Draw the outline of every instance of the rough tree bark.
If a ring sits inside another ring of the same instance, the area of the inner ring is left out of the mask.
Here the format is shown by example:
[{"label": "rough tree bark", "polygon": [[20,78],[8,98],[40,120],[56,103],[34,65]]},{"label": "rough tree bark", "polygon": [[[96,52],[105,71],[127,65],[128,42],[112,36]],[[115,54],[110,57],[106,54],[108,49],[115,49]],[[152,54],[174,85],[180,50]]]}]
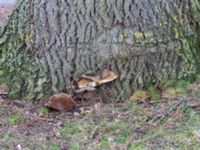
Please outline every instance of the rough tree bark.
[{"label": "rough tree bark", "polygon": [[18,0],[15,12],[11,15],[7,25],[0,34],[0,65],[1,69],[15,87],[23,92],[29,99],[40,98],[53,92],[70,91],[70,79],[83,73],[90,72],[98,72],[108,68],[116,72],[120,76],[117,80],[104,86],[100,87],[99,92],[106,95],[110,94],[115,99],[127,98],[136,88],[144,88],[147,83],[152,83],[156,86],[160,85],[164,80],[169,79],[180,78],[193,75],[197,73],[199,69],[199,48],[200,2],[197,0],[170,0],[166,1],[156,0]]}]

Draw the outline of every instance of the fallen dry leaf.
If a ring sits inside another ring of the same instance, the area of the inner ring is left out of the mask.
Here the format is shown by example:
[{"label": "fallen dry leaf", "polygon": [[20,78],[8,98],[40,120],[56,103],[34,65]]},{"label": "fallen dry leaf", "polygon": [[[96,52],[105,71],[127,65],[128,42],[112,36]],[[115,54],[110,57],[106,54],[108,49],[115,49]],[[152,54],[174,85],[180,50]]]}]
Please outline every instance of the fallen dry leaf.
[{"label": "fallen dry leaf", "polygon": [[163,91],[163,96],[177,96],[177,93],[176,88],[168,88],[164,90]]},{"label": "fallen dry leaf", "polygon": [[178,96],[182,96],[187,94],[188,92],[188,90],[186,88],[182,87],[170,87],[164,90],[163,91],[162,95],[167,97],[172,96],[173,97]]},{"label": "fallen dry leaf", "polygon": [[56,94],[50,97],[49,101],[46,105],[46,107],[57,110],[64,111],[70,111],[76,108],[76,105],[72,98],[67,94],[63,93],[60,93]]},{"label": "fallen dry leaf", "polygon": [[143,101],[149,98],[150,96],[148,92],[143,90],[136,90],[134,93],[129,99],[133,101]]}]

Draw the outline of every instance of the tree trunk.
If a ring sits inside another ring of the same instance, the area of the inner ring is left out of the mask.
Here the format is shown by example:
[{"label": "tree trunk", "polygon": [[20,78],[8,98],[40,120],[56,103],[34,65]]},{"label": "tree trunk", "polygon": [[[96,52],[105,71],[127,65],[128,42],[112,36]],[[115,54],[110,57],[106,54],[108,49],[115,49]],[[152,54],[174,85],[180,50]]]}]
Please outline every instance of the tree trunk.
[{"label": "tree trunk", "polygon": [[128,97],[136,88],[144,88],[147,84],[151,83],[156,86],[161,85],[164,80],[171,79],[180,78],[193,75],[197,73],[199,68],[199,48],[200,2],[197,0],[170,0],[166,1],[154,0],[51,0],[18,0],[16,9],[10,17],[8,24],[2,31],[0,35],[0,60],[2,69],[13,85],[22,92],[30,99],[42,97],[49,94],[64,91],[71,92],[70,79],[87,72],[92,72],[97,73],[107,68],[114,71],[119,75],[118,79],[111,83],[102,86],[98,89],[99,93],[112,96],[112,98],[117,100]]}]

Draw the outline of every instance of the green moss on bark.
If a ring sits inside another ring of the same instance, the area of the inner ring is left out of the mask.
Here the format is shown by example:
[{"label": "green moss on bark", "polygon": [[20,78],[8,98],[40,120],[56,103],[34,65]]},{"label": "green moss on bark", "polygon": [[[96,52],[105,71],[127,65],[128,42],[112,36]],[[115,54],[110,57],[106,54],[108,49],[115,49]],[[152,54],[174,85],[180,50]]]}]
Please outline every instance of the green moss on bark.
[{"label": "green moss on bark", "polygon": [[19,91],[28,99],[39,99],[54,92],[70,91],[70,78],[83,73],[87,70],[100,71],[106,67],[116,72],[120,76],[117,80],[102,87],[102,94],[106,94],[118,100],[127,98],[138,88],[144,88],[146,83],[152,83],[155,87],[159,85],[162,80],[169,79],[173,79],[193,76],[199,72],[200,60],[200,47],[199,43],[200,31],[200,19],[199,14],[200,6],[198,0],[180,1],[175,2],[171,0],[167,1],[162,1],[160,6],[156,3],[150,3],[155,1],[127,1],[123,0],[109,1],[110,0],[97,1],[91,0],[89,4],[88,1],[75,0],[57,1],[46,1],[42,3],[38,0],[19,0],[15,11],[10,17],[8,24],[0,33],[0,70],[6,77],[10,81],[11,89]]}]

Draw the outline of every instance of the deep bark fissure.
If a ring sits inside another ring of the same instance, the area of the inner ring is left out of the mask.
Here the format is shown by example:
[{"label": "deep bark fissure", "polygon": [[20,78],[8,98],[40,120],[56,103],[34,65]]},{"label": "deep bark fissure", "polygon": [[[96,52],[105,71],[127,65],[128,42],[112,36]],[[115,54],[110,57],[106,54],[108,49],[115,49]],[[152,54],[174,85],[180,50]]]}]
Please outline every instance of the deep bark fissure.
[{"label": "deep bark fissure", "polygon": [[[3,53],[0,59],[7,73],[16,73],[25,80],[26,92],[30,98],[37,97],[41,97],[45,91],[52,92],[71,91],[70,80],[87,72],[99,72],[106,68],[110,68],[120,76],[117,80],[100,88],[99,91],[112,95],[115,99],[127,98],[132,92],[138,88],[143,88],[145,84],[153,82],[157,86],[164,80],[171,78],[179,78],[192,75],[198,71],[196,65],[199,59],[199,47],[198,42],[200,17],[199,16],[200,3],[196,0],[179,0],[175,1],[143,0],[139,1],[125,0],[73,0],[20,0],[15,11],[7,25],[1,34],[0,41],[0,52]],[[21,43],[27,47],[14,50]],[[21,64],[16,64],[16,60],[12,59],[15,56]],[[26,80],[26,76],[31,76],[27,79]],[[15,44],[11,46],[14,41]]]}]

